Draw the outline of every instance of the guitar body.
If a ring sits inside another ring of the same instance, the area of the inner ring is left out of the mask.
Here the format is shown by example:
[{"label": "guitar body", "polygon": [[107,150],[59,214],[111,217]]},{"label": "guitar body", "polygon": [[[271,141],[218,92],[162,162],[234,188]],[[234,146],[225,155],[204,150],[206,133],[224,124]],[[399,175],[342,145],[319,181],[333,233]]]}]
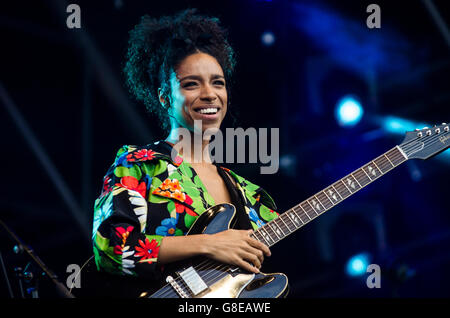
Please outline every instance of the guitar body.
[{"label": "guitar body", "polygon": [[[172,267],[179,268],[175,270],[168,269],[176,275],[187,268],[192,267],[203,281],[207,284],[207,288],[196,295],[193,294],[190,289],[186,288],[188,297],[199,298],[272,298],[285,297],[288,292],[288,281],[287,276],[281,273],[276,273],[266,274],[262,273],[256,274],[247,272],[237,268],[202,258],[196,258],[183,262],[174,263]],[[195,221],[187,235],[198,234],[213,234],[230,229],[236,212],[235,207],[231,204],[219,204],[207,210]],[[160,298],[182,297],[171,284],[168,284],[151,295],[143,292],[142,297]],[[202,266],[205,262],[209,265]],[[185,284],[179,283],[185,287]]]},{"label": "guitar body", "polygon": [[[288,292],[288,280],[285,274],[277,273],[266,274],[262,273],[256,274],[250,273],[233,266],[220,263],[204,257],[198,257],[166,265],[165,274],[170,275],[184,288],[187,297],[198,298],[270,298],[285,297]],[[78,298],[92,298],[96,297],[117,298],[178,298],[182,297],[172,285],[168,284],[160,288],[164,284],[136,277],[120,276],[97,271],[93,256],[83,265],[79,276],[81,280],[80,288],[70,288],[71,294]],[[214,234],[231,228],[235,213],[235,207],[230,204],[221,204],[207,209],[194,223],[186,235],[201,234]],[[190,267],[194,268],[198,275],[207,286],[202,292],[194,295],[184,282],[182,282],[179,273]]]}]

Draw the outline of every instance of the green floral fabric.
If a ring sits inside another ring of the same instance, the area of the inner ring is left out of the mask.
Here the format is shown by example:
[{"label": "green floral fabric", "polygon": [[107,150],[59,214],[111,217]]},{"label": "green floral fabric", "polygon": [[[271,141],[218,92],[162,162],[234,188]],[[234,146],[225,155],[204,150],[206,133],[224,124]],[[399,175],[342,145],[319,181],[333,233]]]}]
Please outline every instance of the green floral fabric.
[{"label": "green floral fabric", "polygon": [[[164,236],[185,235],[196,219],[206,210],[216,204],[191,165],[180,156],[171,156],[173,148],[165,142],[161,141],[141,147],[127,145],[120,148],[113,163],[104,178],[103,188],[94,205],[93,244],[96,265],[99,270],[115,274],[138,276],[156,279],[161,279],[162,268],[158,263],[159,246]],[[245,211],[248,215],[252,228],[256,229],[278,216],[273,199],[260,187],[252,183],[226,168],[220,167],[232,176],[243,199]]]}]

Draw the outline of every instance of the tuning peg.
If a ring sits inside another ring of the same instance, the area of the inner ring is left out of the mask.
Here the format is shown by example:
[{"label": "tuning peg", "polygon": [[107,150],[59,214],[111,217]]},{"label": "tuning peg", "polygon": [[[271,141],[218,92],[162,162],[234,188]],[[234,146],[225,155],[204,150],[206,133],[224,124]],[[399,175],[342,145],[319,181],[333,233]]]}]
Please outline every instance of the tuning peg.
[{"label": "tuning peg", "polygon": [[431,130],[427,130],[426,135],[430,136],[432,133],[432,131]]},{"label": "tuning peg", "polygon": [[424,135],[423,134],[422,132],[418,132],[417,136],[420,138]]},{"label": "tuning peg", "polygon": [[436,128],[435,131],[436,134],[439,134],[440,133],[440,129],[438,128]]},{"label": "tuning peg", "polygon": [[449,126],[445,126],[447,127],[444,127],[444,131],[449,132]]}]

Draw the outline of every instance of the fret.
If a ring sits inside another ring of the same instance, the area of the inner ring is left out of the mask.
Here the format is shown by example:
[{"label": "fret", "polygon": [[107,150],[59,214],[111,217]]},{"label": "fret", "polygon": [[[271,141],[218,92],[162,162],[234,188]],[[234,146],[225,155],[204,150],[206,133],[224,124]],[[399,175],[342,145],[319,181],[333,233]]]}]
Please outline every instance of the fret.
[{"label": "fret", "polygon": [[[254,234],[256,239],[261,242],[265,241],[265,240],[262,234],[260,232],[259,234],[259,229],[258,229],[252,233]],[[269,245],[267,241],[266,242],[267,244],[265,245]],[[259,237],[257,235],[258,233]]]},{"label": "fret", "polygon": [[401,148],[397,145],[393,150],[395,150],[400,154],[397,156],[401,157],[401,160],[399,159],[398,158],[399,162],[397,165],[405,161],[406,160],[408,160],[408,157],[407,156]]},{"label": "fret", "polygon": [[379,168],[375,162],[374,159],[372,162],[379,171],[379,173],[380,171],[382,175],[383,173]]},{"label": "fret", "polygon": [[272,230],[275,234],[277,236],[281,239],[281,236],[279,235],[278,234],[274,228],[273,227],[271,223],[268,224],[268,225]]},{"label": "fret", "polygon": [[[289,226],[285,223],[283,219],[285,218],[284,215],[285,214],[281,215],[280,216],[280,217],[276,219],[281,219],[282,222],[286,227],[289,231],[289,232],[293,232],[292,231]],[[295,228],[295,225],[294,226]]]},{"label": "fret", "polygon": [[[273,242],[276,243],[275,241],[266,230],[264,227],[261,227],[260,229],[262,232],[262,234],[267,242],[269,242],[268,238],[269,239]],[[270,242],[269,245],[271,245]]]},{"label": "fret", "polygon": [[340,183],[344,185],[344,190],[348,190],[347,191],[349,194],[346,196],[344,197],[347,197],[351,195],[352,193],[350,189],[344,184],[346,183],[342,181],[342,179],[339,181],[338,180],[338,184],[340,181]]},{"label": "fret", "polygon": [[291,220],[295,227],[296,223],[298,225],[297,227],[296,225],[297,229],[303,225],[304,224],[301,220],[297,215],[294,210],[288,210],[290,211],[286,212],[288,216]]},{"label": "fret", "polygon": [[389,162],[392,166],[392,167],[396,167],[395,166],[387,156],[385,153],[384,156]]},{"label": "fret", "polygon": [[375,159],[374,162],[377,166],[382,172],[383,174],[388,172],[390,169],[391,168],[389,162],[382,156],[380,157]]},{"label": "fret", "polygon": [[376,179],[377,178],[382,175],[380,172],[381,171],[370,163],[363,167],[363,170],[368,174],[372,181]]},{"label": "fret", "polygon": [[[317,217],[318,214],[312,204],[307,200],[306,201],[311,208],[316,214]],[[314,215],[313,218],[315,217]]]},{"label": "fret", "polygon": [[[317,216],[317,214],[311,206],[311,204],[306,200],[299,204],[299,205],[307,215],[310,220],[311,220],[316,216]],[[312,218],[308,212],[309,209],[310,211],[310,206],[311,208],[316,215],[313,214],[312,213]],[[302,206],[302,204],[305,204],[305,201],[307,205],[306,206]]]},{"label": "fret", "polygon": [[[334,205],[333,201],[334,200],[333,197],[330,198],[327,193],[326,191],[330,191],[331,192],[330,194],[331,196],[334,192],[332,190],[328,189],[324,190],[323,192],[334,207],[335,203]],[[337,198],[335,195],[336,201],[334,202],[337,202]]]},{"label": "fret", "polygon": [[355,183],[356,179],[350,174],[351,175],[347,176],[344,183],[351,192],[353,193],[359,190],[361,187]]},{"label": "fret", "polygon": [[326,194],[325,191],[322,191],[317,194],[318,199],[322,202],[325,202],[325,204],[322,204],[326,210],[330,209],[334,205],[332,201],[330,199]]},{"label": "fret", "polygon": [[404,161],[404,157],[402,153],[396,148],[393,148],[385,154],[386,156],[390,161],[393,165],[393,166],[397,166]]},{"label": "fret", "polygon": [[371,181],[372,181],[371,177],[367,174],[365,170],[363,168],[359,170],[362,170],[364,172],[369,179]]},{"label": "fret", "polygon": [[342,201],[343,199],[343,198],[340,194],[335,188],[334,185],[330,186],[334,189],[334,191],[338,194],[341,199]]},{"label": "fret", "polygon": [[324,210],[326,210],[325,206],[323,205],[321,201],[317,196],[318,194],[314,196],[318,201],[320,205],[321,205]]},{"label": "fret", "polygon": [[315,211],[317,214],[318,215],[326,210],[325,208],[318,198],[314,194],[314,198],[311,200],[310,204],[315,210]]},{"label": "fret", "polygon": [[370,177],[363,171],[365,170],[359,169],[355,171],[354,175],[355,175],[358,182],[361,186],[362,187],[364,187],[370,183],[371,181]]},{"label": "fret", "polygon": [[270,223],[265,224],[264,229],[265,227],[266,231],[270,236],[270,237],[274,242],[274,243],[278,242],[281,238],[278,238],[278,236],[276,232],[274,230],[271,223],[273,222],[268,222]]},{"label": "fret", "polygon": [[[284,237],[285,235],[281,229],[275,222],[271,222],[269,223],[272,228],[272,229],[275,233],[280,239]],[[275,226],[272,225],[276,224],[275,225]]]},{"label": "fret", "polygon": [[358,184],[360,188],[362,188],[361,184],[359,182],[356,177],[352,174],[351,175],[355,180]]},{"label": "fret", "polygon": [[259,231],[262,231],[263,228],[262,227],[258,229],[258,233],[259,233],[266,244],[268,246],[270,246],[270,244],[267,240],[265,236],[265,234],[264,236],[261,232],[260,234]]},{"label": "fret", "polygon": [[[293,209],[296,213],[298,217],[299,217],[303,224],[308,223],[311,219],[304,209],[302,208],[300,204],[293,208]],[[300,211],[297,211],[296,209],[300,208]]]}]

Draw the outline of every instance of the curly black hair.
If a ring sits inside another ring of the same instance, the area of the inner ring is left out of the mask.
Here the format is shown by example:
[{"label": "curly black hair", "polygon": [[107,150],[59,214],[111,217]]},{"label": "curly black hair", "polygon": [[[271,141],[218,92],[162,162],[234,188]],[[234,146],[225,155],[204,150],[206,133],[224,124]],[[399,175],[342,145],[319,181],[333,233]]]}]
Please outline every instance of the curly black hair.
[{"label": "curly black hair", "polygon": [[167,109],[163,107],[159,101],[158,91],[160,87],[165,100],[169,99],[171,89],[169,79],[171,73],[184,58],[199,51],[215,57],[223,70],[225,79],[227,83],[228,104],[230,104],[232,79],[236,63],[235,53],[227,39],[228,32],[220,26],[219,18],[201,15],[197,13],[197,9],[191,7],[171,16],[165,16],[158,19],[145,15],[130,33],[124,71],[127,86],[136,99],[143,102],[149,112],[155,114],[159,119],[161,128],[167,132],[170,127],[170,123]]}]

